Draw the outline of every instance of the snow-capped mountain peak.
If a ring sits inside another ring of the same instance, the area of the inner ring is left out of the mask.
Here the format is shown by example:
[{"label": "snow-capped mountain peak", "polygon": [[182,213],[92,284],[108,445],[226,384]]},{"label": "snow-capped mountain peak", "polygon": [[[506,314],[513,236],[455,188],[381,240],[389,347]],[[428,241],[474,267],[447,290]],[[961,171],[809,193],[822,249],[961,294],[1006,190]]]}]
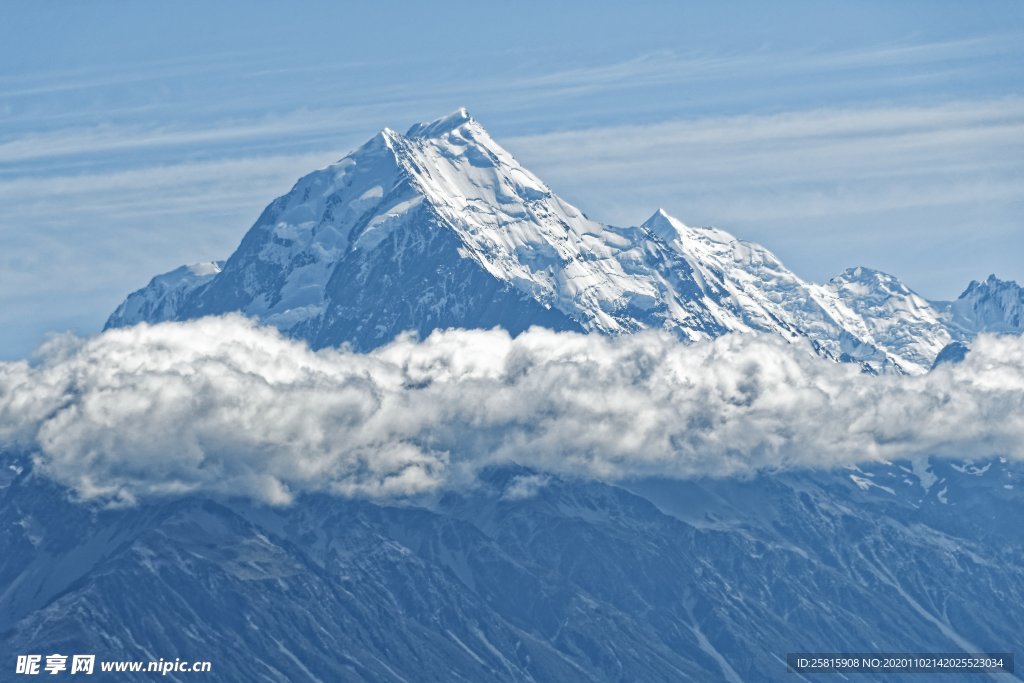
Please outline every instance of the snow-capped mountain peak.
[{"label": "snow-capped mountain peak", "polygon": [[461,107],[451,113],[433,121],[414,124],[406,131],[405,138],[429,138],[442,136],[451,133],[457,129],[466,125],[476,123],[465,107]]},{"label": "snow-capped mountain peak", "polygon": [[862,266],[855,266],[847,269],[830,281],[854,289],[859,289],[862,295],[869,295],[874,292],[885,291],[894,291],[904,295],[910,293],[909,289],[896,277],[882,271]]},{"label": "snow-capped mountain peak", "polygon": [[845,270],[824,286],[849,308],[863,324],[863,336],[879,347],[893,350],[904,370],[921,373],[930,368],[937,355],[952,339],[938,311],[925,299],[913,291],[897,277],[875,269],[859,266]]},{"label": "snow-capped mountain peak", "polygon": [[686,227],[682,222],[668,214],[663,208],[659,208],[653,215],[641,224],[641,227],[646,228],[663,240],[667,242],[671,242],[680,236]]},{"label": "snow-capped mountain peak", "polygon": [[167,273],[155,276],[146,287],[131,294],[125,301],[121,303],[108,320],[107,327],[116,327],[133,324],[143,320],[159,320],[171,318],[178,309],[181,298],[220,273],[224,265],[224,261],[208,261],[180,267]]},{"label": "snow-capped mountain peak", "polygon": [[947,314],[951,325],[959,332],[968,336],[982,332],[991,332],[1017,334],[1024,332],[1024,288],[1013,281],[1004,281],[992,274],[982,282],[972,281],[956,301],[946,304],[940,304]]},{"label": "snow-capped mountain peak", "polygon": [[[376,347],[409,328],[423,334],[437,328],[502,326],[514,333],[533,325],[617,334],[662,327],[687,340],[706,339],[730,332],[768,332],[791,341],[806,339],[823,357],[857,362],[874,371],[924,372],[949,339],[945,318],[964,318],[967,303],[943,313],[891,276],[864,268],[851,269],[824,286],[807,283],[791,271],[769,250],[716,228],[691,227],[660,209],[639,227],[616,227],[598,223],[561,198],[510,154],[463,107],[442,118],[410,127],[404,135],[387,128],[336,163],[302,177],[288,193],[271,202],[223,267],[169,272],[133,294],[111,316],[108,327],[242,311],[320,347],[346,343],[365,349]],[[1013,315],[1017,289],[983,300],[1003,302],[982,316]]]}]

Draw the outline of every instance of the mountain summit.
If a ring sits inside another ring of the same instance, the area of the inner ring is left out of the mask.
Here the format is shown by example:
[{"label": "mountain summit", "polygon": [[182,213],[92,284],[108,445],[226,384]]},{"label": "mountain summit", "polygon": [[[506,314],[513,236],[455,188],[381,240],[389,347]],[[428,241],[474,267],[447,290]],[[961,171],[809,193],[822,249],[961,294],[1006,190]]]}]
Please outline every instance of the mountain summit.
[{"label": "mountain summit", "polygon": [[339,162],[301,178],[289,193],[271,202],[227,261],[180,269],[158,277],[119,306],[106,324],[112,327],[241,311],[319,347],[348,343],[364,351],[385,343],[406,329],[425,335],[435,328],[501,326],[516,334],[532,325],[617,335],[650,328],[664,328],[687,340],[707,339],[731,332],[769,332],[791,341],[807,340],[822,357],[859,363],[870,371],[924,372],[952,337],[943,313],[891,276],[864,269],[851,270],[824,286],[803,281],[766,248],[717,229],[689,227],[660,209],[637,228],[598,224],[558,196],[502,148],[464,108],[437,120],[413,125],[404,136],[387,128]]}]

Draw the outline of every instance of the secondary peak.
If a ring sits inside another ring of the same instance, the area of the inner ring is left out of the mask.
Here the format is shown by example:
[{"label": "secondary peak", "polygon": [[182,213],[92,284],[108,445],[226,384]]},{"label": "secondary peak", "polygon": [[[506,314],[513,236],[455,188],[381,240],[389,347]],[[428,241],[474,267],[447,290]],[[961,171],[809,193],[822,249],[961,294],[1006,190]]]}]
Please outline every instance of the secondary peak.
[{"label": "secondary peak", "polygon": [[679,236],[680,232],[685,226],[682,222],[668,214],[664,209],[660,208],[641,225],[646,228],[666,241],[670,241]]}]

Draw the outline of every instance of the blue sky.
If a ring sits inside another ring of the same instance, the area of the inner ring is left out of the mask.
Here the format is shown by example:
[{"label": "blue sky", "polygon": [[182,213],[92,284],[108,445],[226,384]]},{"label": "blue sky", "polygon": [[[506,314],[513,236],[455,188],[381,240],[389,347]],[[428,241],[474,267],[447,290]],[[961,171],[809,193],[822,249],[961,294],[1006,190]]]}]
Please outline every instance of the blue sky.
[{"label": "blue sky", "polygon": [[821,281],[854,264],[896,273],[926,297],[954,298],[970,280],[990,274],[1024,282],[1024,2],[573,3],[97,2],[33,2],[8,6],[0,31],[0,359],[25,356],[51,331],[95,332],[122,297],[157,273],[194,261],[227,257],[265,205],[304,173],[337,159],[387,125],[399,130],[466,105],[497,139],[564,197],[601,221],[635,225],[661,206],[690,224],[714,224],[768,246],[801,276]]}]

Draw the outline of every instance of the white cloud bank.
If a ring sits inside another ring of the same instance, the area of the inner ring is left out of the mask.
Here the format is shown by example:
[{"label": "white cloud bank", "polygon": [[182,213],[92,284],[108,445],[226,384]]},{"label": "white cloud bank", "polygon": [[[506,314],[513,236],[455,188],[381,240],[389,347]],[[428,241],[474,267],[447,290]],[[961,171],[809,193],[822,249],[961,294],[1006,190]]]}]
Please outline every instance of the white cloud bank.
[{"label": "white cloud bank", "polygon": [[512,461],[546,471],[613,479],[641,475],[687,476],[744,474],[763,468],[828,467],[843,463],[924,455],[1024,457],[1024,338],[981,337],[963,364],[944,366],[922,377],[870,377],[769,338],[733,336],[689,347],[655,332],[614,339],[534,329],[513,339],[501,331],[447,331],[419,341],[404,337],[369,355],[330,349],[317,352],[238,316],[112,330],[88,340],[62,340],[43,347],[37,363],[0,363],[0,444],[34,452],[37,470],[88,498],[128,503],[140,497],[191,492],[240,494],[279,504],[306,490],[385,498],[420,493],[467,482],[481,466]]}]

